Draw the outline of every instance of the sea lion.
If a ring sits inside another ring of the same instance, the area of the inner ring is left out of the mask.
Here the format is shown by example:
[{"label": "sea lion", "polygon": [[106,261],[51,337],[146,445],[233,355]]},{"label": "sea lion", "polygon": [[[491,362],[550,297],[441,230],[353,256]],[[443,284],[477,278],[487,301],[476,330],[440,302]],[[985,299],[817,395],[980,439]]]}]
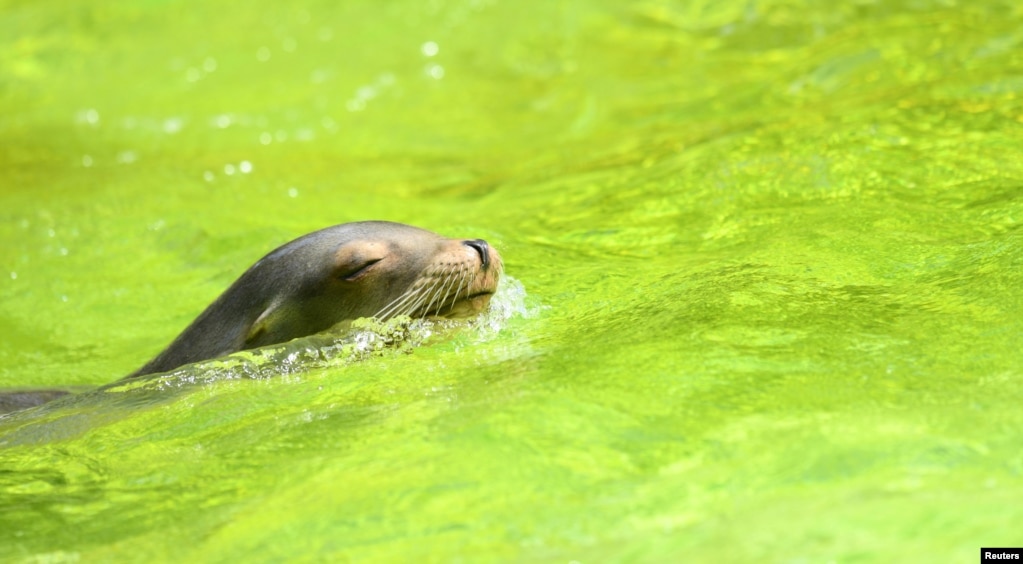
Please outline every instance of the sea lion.
[{"label": "sea lion", "polygon": [[[454,318],[471,316],[485,309],[497,287],[503,266],[499,254],[482,239],[450,239],[420,228],[386,221],[367,221],[336,225],[300,237],[272,251],[250,267],[157,356],[122,380],[173,370],[184,365],[318,333],[345,321],[368,317],[385,320],[402,314],[415,318],[437,317]],[[10,408],[18,409],[51,401],[60,391],[11,392]],[[0,414],[8,410],[0,400]]]},{"label": "sea lion", "polygon": [[183,365],[317,333],[344,321],[370,316],[383,320],[403,314],[412,317],[466,317],[483,311],[496,289],[503,266],[499,254],[482,239],[449,239],[420,228],[392,222],[370,221],[337,225],[305,235],[274,250],[254,264],[180,334],[165,350],[126,378],[172,370]]}]

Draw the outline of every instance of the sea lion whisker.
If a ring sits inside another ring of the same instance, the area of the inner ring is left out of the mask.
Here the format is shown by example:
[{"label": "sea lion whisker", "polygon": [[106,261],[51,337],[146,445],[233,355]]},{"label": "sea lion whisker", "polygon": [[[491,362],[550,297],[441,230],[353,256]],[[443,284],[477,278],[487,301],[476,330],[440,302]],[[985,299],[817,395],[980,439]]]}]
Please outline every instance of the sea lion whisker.
[{"label": "sea lion whisker", "polygon": [[413,316],[417,316],[416,313],[421,311],[423,304],[429,300],[436,287],[436,282],[432,281],[424,284],[419,290],[417,298],[404,306],[402,309],[402,314]]},{"label": "sea lion whisker", "polygon": [[420,306],[417,310],[423,315],[426,315],[433,310],[434,305],[442,292],[442,285],[445,281],[443,279],[439,279],[432,287],[427,299]]},{"label": "sea lion whisker", "polygon": [[430,300],[423,310],[423,314],[430,314],[431,313],[439,315],[439,311],[447,297],[449,288],[451,284],[451,280],[449,276],[445,276],[442,280],[438,281]]},{"label": "sea lion whisker", "polygon": [[385,320],[393,310],[400,306],[400,304],[409,298],[410,292],[407,292],[400,295],[375,313],[372,317],[382,320]]},{"label": "sea lion whisker", "polygon": [[444,307],[444,303],[450,298],[452,307],[458,300],[458,293],[457,289],[452,295],[451,290],[454,286],[455,281],[461,280],[462,267],[459,266],[458,270],[450,271],[446,277],[446,284],[444,286],[444,290],[438,296],[439,299],[437,303],[437,313],[439,316],[441,311]]},{"label": "sea lion whisker", "polygon": [[455,292],[454,296],[449,307],[449,312],[453,311],[454,307],[457,302],[459,295],[462,291],[463,286],[467,288],[466,281],[467,275],[467,271],[463,269],[460,274],[459,279],[459,284]]},{"label": "sea lion whisker", "polygon": [[475,275],[473,271],[467,267],[461,271],[460,282],[454,298],[452,301],[450,312],[454,310],[454,306],[459,299],[469,297],[469,289],[475,281]]},{"label": "sea lion whisker", "polygon": [[424,286],[418,286],[407,291],[391,302],[386,306],[376,313],[373,317],[383,320],[387,318],[399,315],[406,308],[403,308],[407,302],[416,300],[423,291]]},{"label": "sea lion whisker", "polygon": [[431,290],[434,284],[431,276],[431,272],[427,271],[419,282],[383,308],[378,313],[375,317],[386,315],[389,317],[393,317],[401,315],[410,315],[417,309],[418,305]]}]

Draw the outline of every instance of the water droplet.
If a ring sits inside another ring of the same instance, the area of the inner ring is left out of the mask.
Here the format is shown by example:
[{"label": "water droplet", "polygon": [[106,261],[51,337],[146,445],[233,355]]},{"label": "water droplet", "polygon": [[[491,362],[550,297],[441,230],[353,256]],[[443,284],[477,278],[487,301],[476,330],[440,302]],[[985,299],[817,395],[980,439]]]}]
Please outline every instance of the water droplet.
[{"label": "water droplet", "polygon": [[327,81],[330,77],[330,73],[326,70],[320,69],[316,69],[311,73],[310,77],[310,81],[314,84],[321,84]]},{"label": "water droplet", "polygon": [[351,99],[346,104],[346,108],[351,112],[355,112],[363,110],[365,107],[365,102],[360,99]]},{"label": "water droplet", "polygon": [[230,176],[230,175],[234,175],[236,171],[236,169],[235,165],[229,163],[224,166],[224,173]]},{"label": "water droplet", "polygon": [[59,254],[62,256],[67,256],[69,252],[67,248],[62,247],[62,248],[59,249]]},{"label": "water droplet", "polygon": [[290,187],[288,190],[288,196],[292,198],[297,198],[298,194],[298,189],[295,187]]},{"label": "water droplet", "polygon": [[424,56],[428,57],[432,57],[438,54],[439,51],[439,47],[437,43],[433,41],[426,41],[421,47],[421,51]]},{"label": "water droplet", "polygon": [[164,120],[163,125],[163,130],[168,134],[174,134],[180,131],[183,127],[183,119],[176,117],[171,117]]},{"label": "water droplet", "polygon": [[279,130],[275,133],[274,137],[277,142],[282,142],[286,140],[288,136],[287,132],[283,130]]},{"label": "water droplet", "polygon": [[94,164],[93,158],[89,155],[83,155],[81,160],[84,167],[90,167]]},{"label": "water droplet", "polygon": [[134,163],[137,159],[137,154],[133,151],[127,150],[120,152],[117,156],[117,162],[124,164],[129,164]]},{"label": "water droplet", "polygon": [[226,128],[230,126],[232,122],[231,116],[226,114],[222,114],[214,117],[214,122],[215,126],[222,129]]},{"label": "water droplet", "polygon": [[52,238],[55,237],[56,233],[54,229],[51,228],[47,230],[47,235]]},{"label": "water droplet", "polygon": [[213,182],[215,178],[215,176],[213,172],[208,170],[203,173],[203,177],[205,181],[209,182]]},{"label": "water droplet", "polygon": [[244,174],[248,174],[252,172],[253,167],[250,161],[245,160],[239,163],[238,167],[240,172]]},{"label": "water droplet", "polygon": [[376,89],[371,86],[363,86],[358,89],[356,93],[356,97],[363,100],[367,100],[371,99],[375,97],[377,93]]},{"label": "water droplet", "polygon": [[272,134],[268,132],[262,132],[259,137],[259,142],[263,145],[268,145],[272,142],[273,138]]},{"label": "water droplet", "polygon": [[322,27],[319,31],[317,36],[320,41],[325,42],[330,41],[333,37],[333,33],[332,29],[327,27]]},{"label": "water droplet", "polygon": [[438,80],[444,77],[445,72],[443,67],[438,64],[432,63],[427,65],[425,70],[427,75],[434,79]]},{"label": "water droplet", "polygon": [[208,57],[204,59],[202,67],[205,72],[209,73],[215,71],[217,68],[217,63],[215,59],[211,57]]},{"label": "water droplet", "polygon": [[100,119],[99,112],[95,109],[90,108],[78,112],[76,118],[78,122],[94,126],[98,126]]},{"label": "water droplet", "polygon": [[186,72],[186,80],[189,82],[197,82],[202,76],[202,72],[198,69],[193,67],[189,67]]},{"label": "water droplet", "polygon": [[269,48],[265,47],[261,47],[257,50],[256,57],[259,62],[265,62],[270,59],[271,55]]},{"label": "water droplet", "polygon": [[9,273],[12,280],[16,280],[18,276],[16,272],[13,271]]},{"label": "water droplet", "polygon": [[282,41],[282,49],[286,52],[290,53],[295,51],[297,47],[296,41],[292,38],[288,37]]}]

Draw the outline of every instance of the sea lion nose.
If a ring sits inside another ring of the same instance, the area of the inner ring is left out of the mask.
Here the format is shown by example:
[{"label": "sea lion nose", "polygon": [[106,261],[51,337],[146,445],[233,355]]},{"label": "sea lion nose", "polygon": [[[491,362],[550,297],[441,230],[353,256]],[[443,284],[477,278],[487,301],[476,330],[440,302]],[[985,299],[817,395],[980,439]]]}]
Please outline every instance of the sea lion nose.
[{"label": "sea lion nose", "polygon": [[489,253],[489,245],[485,240],[479,239],[474,240],[466,240],[461,243],[472,248],[477,251],[481,259],[482,267],[484,270],[488,267],[490,262]]}]

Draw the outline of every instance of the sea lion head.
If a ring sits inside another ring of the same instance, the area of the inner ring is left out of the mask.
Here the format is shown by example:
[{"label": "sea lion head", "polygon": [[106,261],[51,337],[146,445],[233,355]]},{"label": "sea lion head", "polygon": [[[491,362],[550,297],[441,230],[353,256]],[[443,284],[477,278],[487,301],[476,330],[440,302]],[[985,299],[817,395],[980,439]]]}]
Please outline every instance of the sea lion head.
[{"label": "sea lion head", "polygon": [[374,317],[383,320],[402,315],[413,317],[467,317],[483,311],[496,289],[502,268],[500,255],[483,239],[449,239],[425,230],[405,225],[382,222],[365,222],[358,225],[358,233],[338,245],[333,254],[333,273],[328,279],[352,310],[345,318]]},{"label": "sea lion head", "polygon": [[336,325],[366,316],[384,320],[403,315],[415,318],[471,316],[487,308],[502,271],[501,257],[483,239],[449,239],[420,228],[391,222],[371,221],[338,225],[317,231],[285,244],[256,262],[184,330],[166,349],[127,378],[170,370],[189,363],[218,357],[242,350],[281,343],[320,332]]},{"label": "sea lion head", "polygon": [[457,318],[470,316],[485,310],[495,290],[503,267],[500,255],[483,239],[450,239],[423,229],[396,223],[374,221],[344,224],[310,234],[278,249],[253,266],[240,282],[249,277],[272,285],[263,293],[272,297],[248,330],[243,348],[252,348],[318,332],[340,322],[365,317],[386,320],[396,316]]}]

